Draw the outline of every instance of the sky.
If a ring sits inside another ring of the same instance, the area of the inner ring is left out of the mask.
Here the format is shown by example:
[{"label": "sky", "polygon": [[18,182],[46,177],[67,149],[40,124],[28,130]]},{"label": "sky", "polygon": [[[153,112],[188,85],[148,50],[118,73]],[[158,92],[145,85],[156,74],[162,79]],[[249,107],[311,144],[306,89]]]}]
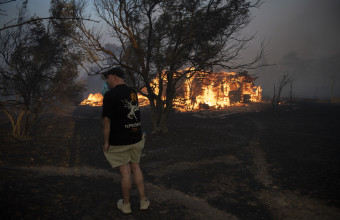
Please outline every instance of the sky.
[{"label": "sky", "polygon": [[[243,30],[243,34],[250,35],[255,34],[255,39],[250,42],[248,49],[242,55],[245,59],[249,59],[256,54],[259,49],[261,42],[265,41],[265,55],[262,62],[271,65],[253,70],[249,70],[251,74],[255,74],[258,78],[255,84],[262,87],[264,96],[272,97],[274,84],[277,85],[283,74],[289,74],[294,78],[293,85],[293,95],[298,98],[318,98],[327,99],[336,97],[340,97],[340,45],[339,41],[340,37],[340,0],[265,0],[261,7],[252,11],[252,20],[248,26]],[[49,0],[29,0],[29,9],[32,14],[35,13],[41,17],[48,16]],[[18,3],[8,3],[5,8],[9,14],[13,14],[14,6]],[[6,19],[2,17],[1,26]],[[286,91],[287,95],[290,91],[290,86]]]},{"label": "sky", "polygon": [[263,87],[263,95],[272,97],[274,84],[277,85],[283,74],[289,74],[294,78],[293,87],[293,93],[296,97],[319,98],[323,98],[340,97],[340,70],[339,66],[340,60],[340,12],[340,1],[336,0],[267,0],[260,8],[253,11],[253,20],[245,30],[245,33],[256,33],[256,39],[250,45],[250,51],[255,52],[259,46],[259,42],[264,40],[266,43],[264,63],[273,64],[272,66],[257,69],[251,72],[257,74],[258,78],[257,83]]}]

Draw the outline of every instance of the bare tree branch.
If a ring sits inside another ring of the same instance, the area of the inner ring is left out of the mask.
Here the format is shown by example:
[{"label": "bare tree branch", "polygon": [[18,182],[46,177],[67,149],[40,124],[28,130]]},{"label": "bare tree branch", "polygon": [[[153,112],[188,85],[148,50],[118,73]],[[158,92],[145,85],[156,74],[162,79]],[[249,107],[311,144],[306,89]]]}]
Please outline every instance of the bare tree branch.
[{"label": "bare tree branch", "polygon": [[[252,40],[255,36],[245,37],[240,36],[241,30],[250,23],[250,9],[259,7],[263,1],[239,0],[228,1],[212,0],[186,1],[108,0],[95,0],[94,4],[98,15],[107,25],[111,38],[120,48],[119,54],[104,45],[101,40],[102,35],[88,28],[84,24],[78,26],[83,38],[80,41],[89,64],[93,64],[97,66],[95,73],[99,73],[104,69],[116,65],[123,67],[129,72],[130,80],[138,90],[143,85],[147,90],[143,93],[149,100],[155,127],[162,126],[173,105],[173,101],[176,96],[176,90],[183,79],[195,75],[190,70],[202,71],[202,78],[213,73],[215,69],[220,68],[226,70],[253,69],[267,64],[258,64],[264,54],[264,44],[261,44],[260,50],[256,56],[248,62],[240,62],[240,54],[247,46],[248,42]],[[88,69],[93,70],[90,66]]]},{"label": "bare tree branch", "polygon": [[5,4],[11,2],[15,2],[17,0],[1,0],[0,3],[1,4]]},{"label": "bare tree branch", "polygon": [[33,18],[27,21],[20,23],[12,25],[4,25],[4,27],[0,28],[0,32],[1,31],[11,28],[22,26],[24,25],[33,23],[38,21],[47,20],[78,20],[89,21],[98,23],[101,21],[91,20],[93,19],[79,18],[74,17],[66,18],[60,18],[50,17],[46,17],[44,18]]}]

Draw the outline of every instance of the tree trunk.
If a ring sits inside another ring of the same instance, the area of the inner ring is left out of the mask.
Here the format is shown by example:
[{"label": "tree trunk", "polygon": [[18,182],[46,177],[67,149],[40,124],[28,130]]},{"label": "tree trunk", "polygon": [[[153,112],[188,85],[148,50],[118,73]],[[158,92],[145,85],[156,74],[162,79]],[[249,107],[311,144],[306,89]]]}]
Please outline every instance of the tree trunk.
[{"label": "tree trunk", "polygon": [[13,137],[20,137],[22,136],[21,129],[21,122],[23,117],[27,111],[23,110],[21,110],[17,118],[16,122],[15,123],[13,115],[6,110],[7,109],[2,109],[2,110],[8,117],[11,123],[12,127],[12,133]]},{"label": "tree trunk", "polygon": [[274,83],[273,97],[272,102],[272,106],[274,112],[275,110],[276,105],[275,107],[276,104],[275,103],[276,97],[276,90],[275,85]]},{"label": "tree trunk", "polygon": [[281,96],[282,88],[281,85],[278,89],[277,97],[276,101],[276,105],[279,106],[281,101]]},{"label": "tree trunk", "polygon": [[293,84],[291,81],[290,95],[290,104],[292,108],[293,105]]},{"label": "tree trunk", "polygon": [[171,112],[173,103],[173,100],[175,96],[175,83],[173,77],[173,72],[168,72],[166,76],[167,78],[167,82],[165,95],[165,99],[164,100],[163,93],[163,79],[161,73],[159,76],[159,90],[157,95],[153,93],[152,89],[149,87],[147,87],[148,91],[149,92],[147,93],[152,95],[147,95],[150,103],[151,110],[151,114],[153,129],[152,133],[164,133],[168,132],[167,124],[167,120],[170,112]]},{"label": "tree trunk", "polygon": [[168,132],[167,124],[168,114],[167,112],[163,112],[159,113],[155,112],[151,112],[152,122],[153,126],[153,130],[152,133],[164,133]]},{"label": "tree trunk", "polygon": [[151,109],[151,117],[152,121],[153,129],[152,133],[164,133],[168,132],[167,123],[168,116],[170,111],[166,108],[164,108],[164,105],[162,100],[157,100],[156,103],[156,107],[152,108]]}]

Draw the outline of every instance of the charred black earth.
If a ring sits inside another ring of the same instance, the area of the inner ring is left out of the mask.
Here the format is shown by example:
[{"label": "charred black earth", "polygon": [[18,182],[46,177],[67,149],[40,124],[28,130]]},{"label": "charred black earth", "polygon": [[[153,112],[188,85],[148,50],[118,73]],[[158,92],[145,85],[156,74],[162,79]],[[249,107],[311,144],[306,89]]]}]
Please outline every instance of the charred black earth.
[{"label": "charred black earth", "polygon": [[112,170],[103,155],[102,148],[101,107],[75,106],[62,112],[45,114],[39,126],[28,140],[17,140],[10,137],[10,124],[5,115],[0,114],[0,167],[1,219],[340,219],[340,105],[311,102],[299,102],[291,106],[283,106],[274,113],[269,104],[256,104],[246,107],[238,107],[217,111],[205,111],[186,113],[171,113],[168,123],[169,132],[165,134],[152,134],[150,114],[148,108],[142,109],[143,128],[147,134],[147,140],[141,162],[146,184],[146,192],[152,204],[147,212],[138,210],[138,194],[134,187],[132,193],[132,214],[124,215],[116,207],[116,203],[120,198],[120,186],[118,170]]}]

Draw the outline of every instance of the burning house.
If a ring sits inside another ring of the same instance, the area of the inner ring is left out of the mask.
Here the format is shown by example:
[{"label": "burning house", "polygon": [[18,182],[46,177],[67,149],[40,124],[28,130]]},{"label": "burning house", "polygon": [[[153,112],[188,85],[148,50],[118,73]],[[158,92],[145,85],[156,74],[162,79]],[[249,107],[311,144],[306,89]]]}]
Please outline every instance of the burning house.
[{"label": "burning house", "polygon": [[[256,78],[247,74],[246,72],[237,73],[233,72],[222,72],[211,74],[206,74],[198,71],[191,77],[184,77],[176,91],[176,97],[174,101],[174,108],[178,111],[193,111],[203,109],[222,109],[231,106],[244,105],[250,103],[260,102],[262,90],[260,86],[255,86],[254,82]],[[99,92],[95,94],[90,94],[88,98],[81,103],[81,105],[101,106],[103,97]],[[141,106],[149,105],[148,99],[140,95],[139,100]],[[157,83],[154,79],[155,88],[157,88]],[[147,91],[144,88],[144,93]]]},{"label": "burning house", "polygon": [[198,72],[192,77],[190,79],[186,79],[181,88],[175,103],[177,109],[183,111],[203,109],[221,109],[229,106],[240,105],[255,102],[259,102],[261,99],[261,93],[262,91],[260,86],[255,86],[254,82],[256,78],[251,76],[246,73],[222,72],[211,74],[205,76]]},{"label": "burning house", "polygon": [[[250,103],[260,102],[262,90],[260,86],[255,86],[254,82],[256,78],[249,75],[245,72],[241,73],[229,72],[223,72],[208,74],[198,71],[190,77],[184,77],[176,91],[176,97],[174,101],[174,108],[178,111],[192,111],[204,109],[222,109],[231,106],[244,105]],[[149,104],[148,99],[144,97],[139,97],[142,106]],[[155,88],[157,88],[157,82],[153,82]],[[143,93],[146,93],[146,89],[144,89]],[[166,97],[164,93],[162,97]]]},{"label": "burning house", "polygon": [[101,93],[99,93],[91,94],[93,93],[89,94],[88,98],[81,102],[80,105],[84,105],[97,106],[102,106],[103,104],[103,97]]}]

